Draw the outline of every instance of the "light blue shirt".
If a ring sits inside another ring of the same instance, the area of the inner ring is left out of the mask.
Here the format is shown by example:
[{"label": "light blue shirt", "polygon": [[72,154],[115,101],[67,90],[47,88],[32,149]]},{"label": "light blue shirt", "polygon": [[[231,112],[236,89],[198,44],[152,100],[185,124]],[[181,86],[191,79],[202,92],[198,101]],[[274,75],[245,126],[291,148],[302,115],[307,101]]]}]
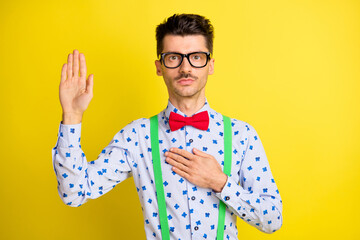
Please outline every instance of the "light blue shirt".
[{"label": "light blue shirt", "polygon": [[[221,193],[215,193],[212,189],[202,188],[194,185],[171,170],[171,165],[165,162],[164,153],[172,147],[184,149],[191,152],[194,147],[215,157],[223,168],[224,155],[223,124],[222,115],[210,108],[207,100],[203,107],[197,112],[208,111],[210,120],[208,130],[204,131],[190,126],[186,126],[174,132],[169,129],[168,118],[171,111],[187,116],[172,105],[170,100],[166,109],[158,114],[159,124],[159,140],[164,188],[171,239],[216,239],[219,201],[223,201],[227,206],[225,221],[225,239],[238,239],[236,221],[238,217],[251,225],[264,232],[270,233],[279,229],[282,224],[282,202],[260,139],[253,127],[242,121],[231,119],[232,129],[232,162],[231,173]],[[147,239],[161,239],[160,224],[155,189],[151,150],[150,131],[150,119],[143,118],[133,121],[116,134],[108,146],[103,149],[97,160],[88,162],[80,146],[81,124],[73,125],[60,125],[57,144],[53,149],[53,163],[58,182],[59,195],[65,204],[75,207],[80,206],[88,200],[98,198],[129,177],[133,176],[143,211],[144,225]]]}]

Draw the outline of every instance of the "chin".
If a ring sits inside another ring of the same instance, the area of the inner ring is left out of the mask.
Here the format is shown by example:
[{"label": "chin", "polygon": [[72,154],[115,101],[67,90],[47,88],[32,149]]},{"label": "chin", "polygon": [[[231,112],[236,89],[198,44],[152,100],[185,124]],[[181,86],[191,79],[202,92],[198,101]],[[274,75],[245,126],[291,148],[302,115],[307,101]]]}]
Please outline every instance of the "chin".
[{"label": "chin", "polygon": [[175,92],[178,96],[185,97],[191,97],[197,94],[199,92],[197,91],[175,91]]}]

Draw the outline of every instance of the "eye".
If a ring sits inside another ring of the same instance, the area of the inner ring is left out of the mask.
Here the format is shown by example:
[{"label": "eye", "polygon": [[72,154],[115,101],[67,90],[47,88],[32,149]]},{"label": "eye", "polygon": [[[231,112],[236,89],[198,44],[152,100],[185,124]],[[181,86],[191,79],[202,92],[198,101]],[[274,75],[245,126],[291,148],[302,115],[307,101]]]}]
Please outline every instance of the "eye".
[{"label": "eye", "polygon": [[202,59],[202,58],[201,54],[196,54],[192,55],[191,59],[192,57],[192,61],[193,60],[197,61]]},{"label": "eye", "polygon": [[179,56],[177,55],[171,54],[173,55],[169,55],[168,54],[167,59],[171,61],[175,61],[179,59]]}]

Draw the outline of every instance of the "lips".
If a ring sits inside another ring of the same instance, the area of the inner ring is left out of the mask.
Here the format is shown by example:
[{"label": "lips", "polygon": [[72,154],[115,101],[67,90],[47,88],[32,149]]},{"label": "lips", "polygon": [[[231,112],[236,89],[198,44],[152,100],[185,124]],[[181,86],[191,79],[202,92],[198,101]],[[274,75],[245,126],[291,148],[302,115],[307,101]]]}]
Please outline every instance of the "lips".
[{"label": "lips", "polygon": [[181,85],[189,85],[194,82],[194,80],[189,78],[183,78],[179,80],[178,79],[178,83]]}]

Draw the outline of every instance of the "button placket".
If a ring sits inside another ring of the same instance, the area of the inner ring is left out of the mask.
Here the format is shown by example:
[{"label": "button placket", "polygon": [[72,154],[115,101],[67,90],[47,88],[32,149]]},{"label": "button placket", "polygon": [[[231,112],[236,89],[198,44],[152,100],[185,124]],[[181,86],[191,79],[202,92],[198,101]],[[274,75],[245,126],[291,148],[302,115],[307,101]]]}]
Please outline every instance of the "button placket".
[{"label": "button placket", "polygon": [[[197,186],[188,181],[187,182],[188,193],[189,195],[188,201],[190,212],[190,222],[193,236],[191,236],[195,239],[199,238],[198,234],[200,234],[199,227],[197,221],[196,223],[197,219],[195,216],[197,216],[198,202],[198,198],[197,192],[193,189],[197,189]],[[185,133],[186,151],[191,152],[189,153],[193,154],[194,140],[194,135],[197,131],[197,129],[191,126],[185,126]]]}]

